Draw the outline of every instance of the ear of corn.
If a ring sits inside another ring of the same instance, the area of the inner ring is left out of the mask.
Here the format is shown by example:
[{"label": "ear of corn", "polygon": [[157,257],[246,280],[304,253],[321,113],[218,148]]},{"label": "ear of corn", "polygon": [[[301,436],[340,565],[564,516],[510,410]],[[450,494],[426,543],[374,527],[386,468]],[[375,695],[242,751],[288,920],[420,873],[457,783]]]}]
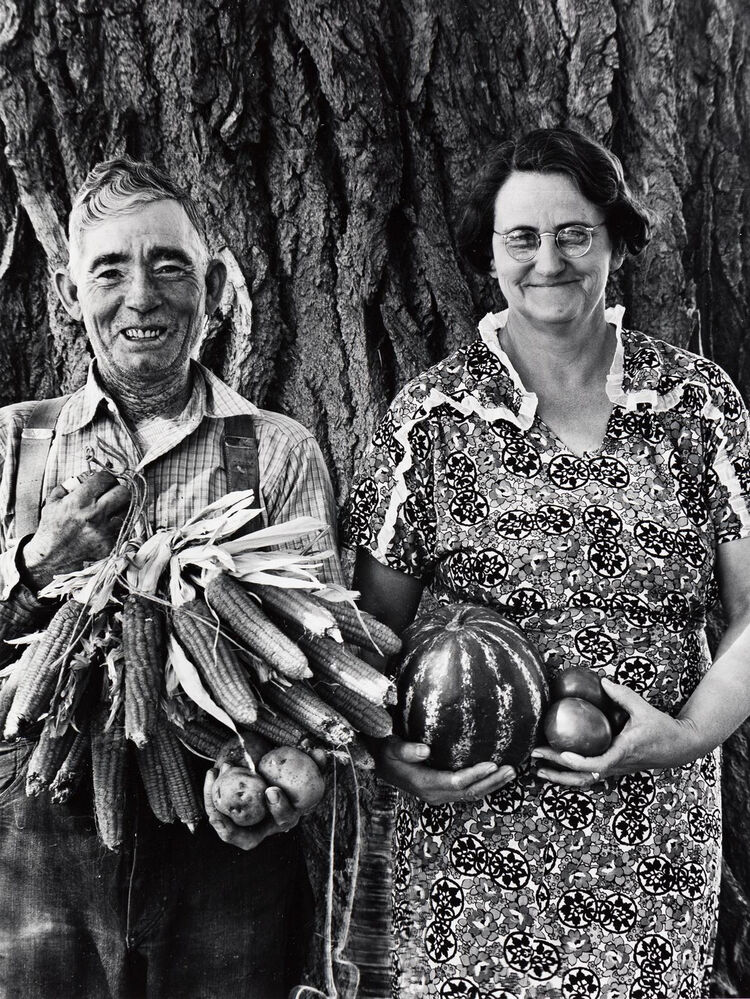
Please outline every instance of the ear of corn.
[{"label": "ear of corn", "polygon": [[320,681],[314,684],[314,688],[319,695],[349,721],[356,730],[366,736],[377,738],[384,738],[391,734],[393,729],[391,716],[384,708],[369,701],[356,692],[342,684],[328,681]]},{"label": "ear of corn", "polygon": [[336,746],[348,744],[355,734],[349,723],[336,710],[326,703],[311,689],[305,683],[294,682],[283,688],[274,683],[269,683],[262,688],[262,696],[271,707],[279,709],[294,721],[329,745]]},{"label": "ear of corn", "polygon": [[293,680],[312,676],[303,652],[278,628],[270,622],[257,603],[243,585],[225,573],[220,573],[210,581],[206,589],[206,597],[210,606],[231,629],[242,643],[272,666],[283,676]]},{"label": "ear of corn", "polygon": [[296,724],[279,709],[272,709],[268,705],[260,704],[258,718],[249,728],[275,745],[280,746],[285,745],[298,747],[306,738],[306,733],[300,726]]},{"label": "ear of corn", "polygon": [[37,796],[50,785],[63,763],[73,743],[76,734],[72,728],[68,727],[62,735],[58,736],[53,735],[53,717],[48,715],[38,741],[30,757],[26,780],[26,793],[30,796]]},{"label": "ear of corn", "polygon": [[372,615],[362,610],[358,611],[346,601],[325,601],[319,598],[313,598],[325,607],[334,618],[339,627],[344,640],[360,647],[374,649],[386,657],[401,651],[402,643],[398,635]]},{"label": "ear of corn", "polygon": [[101,840],[108,849],[115,850],[120,846],[124,838],[127,749],[124,726],[124,710],[121,706],[109,728],[105,727],[109,711],[103,706],[92,719],[91,730],[91,756],[96,824]]},{"label": "ear of corn", "polygon": [[210,611],[202,600],[194,600],[172,610],[172,623],[174,631],[187,654],[203,676],[218,704],[239,724],[249,726],[257,718],[257,701],[245,672],[230,647],[212,623]]},{"label": "ear of corn", "polygon": [[160,725],[155,732],[156,747],[171,802],[177,817],[193,831],[203,816],[203,810],[198,798],[180,745],[171,728],[165,725]]},{"label": "ear of corn", "polygon": [[206,715],[201,715],[200,717],[190,721],[186,721],[183,726],[172,725],[173,731],[179,741],[195,754],[209,760],[214,761],[226,741],[228,730]]},{"label": "ear of corn", "polygon": [[158,610],[153,602],[132,593],[124,603],[122,618],[122,647],[124,659],[125,703],[125,734],[138,748],[144,745],[154,730],[156,723],[166,655],[163,614]]},{"label": "ear of corn", "polygon": [[350,745],[345,748],[349,751],[348,761],[357,769],[360,770],[371,771],[375,771],[375,761],[371,753],[364,740],[361,736],[357,736]]},{"label": "ear of corn", "polygon": [[260,684],[268,682],[276,673],[271,666],[260,657],[243,649],[236,649],[235,652],[243,665],[248,669],[252,677]]},{"label": "ear of corn", "polygon": [[295,623],[305,631],[318,636],[328,636],[339,642],[343,640],[334,617],[320,601],[316,601],[300,590],[280,587],[272,585],[244,584],[249,591],[259,597],[265,609],[276,616]]},{"label": "ear of corn", "polygon": [[168,786],[160,758],[160,754],[154,738],[137,751],[137,759],[142,781],[151,810],[159,821],[169,824],[175,820],[176,814],[171,800]]},{"label": "ear of corn", "polygon": [[319,743],[308,746],[308,750],[312,748],[323,748],[327,754],[331,755],[339,762],[345,765],[353,765],[357,770],[374,771],[375,767],[375,761],[360,734],[356,734],[351,742],[344,746],[335,748],[327,747],[321,747]]},{"label": "ear of corn", "polygon": [[[22,656],[15,666],[13,670],[6,678],[0,691],[0,732],[4,732],[6,725],[8,715],[16,692],[21,671]],[[31,652],[28,648],[26,651]]]},{"label": "ear of corn", "polygon": [[369,749],[362,738],[358,736],[349,747],[351,761],[355,768],[368,771],[375,771],[375,761]]},{"label": "ear of corn", "polygon": [[17,689],[6,722],[4,733],[5,739],[12,739],[24,734],[49,708],[51,699],[55,689],[62,660],[76,634],[83,616],[88,620],[82,605],[73,600],[68,600],[61,606],[52,619],[43,637],[24,652],[18,665],[21,669]]},{"label": "ear of corn", "polygon": [[21,583],[14,588],[14,599],[0,602],[0,642],[13,639],[33,632],[42,627],[44,622],[49,616],[48,606],[38,600],[25,585]]},{"label": "ear of corn", "polygon": [[87,727],[75,733],[73,741],[67,754],[56,775],[50,785],[50,792],[52,800],[59,805],[66,802],[74,792],[88,768],[91,757],[89,731]]},{"label": "ear of corn", "polygon": [[301,635],[299,639],[300,645],[306,653],[316,676],[346,686],[374,704],[395,703],[395,688],[389,679],[373,667],[359,659],[347,649],[328,639],[310,635]]}]

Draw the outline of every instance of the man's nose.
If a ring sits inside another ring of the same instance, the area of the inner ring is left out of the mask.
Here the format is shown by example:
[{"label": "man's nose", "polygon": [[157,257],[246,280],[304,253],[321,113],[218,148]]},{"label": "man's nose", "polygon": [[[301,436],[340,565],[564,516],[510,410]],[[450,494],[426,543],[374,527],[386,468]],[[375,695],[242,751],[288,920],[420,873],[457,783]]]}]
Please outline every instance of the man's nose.
[{"label": "man's nose", "polygon": [[554,234],[545,233],[541,235],[541,242],[534,261],[536,271],[542,274],[552,275],[557,274],[565,268],[565,260],[560,251],[557,245]]},{"label": "man's nose", "polygon": [[131,274],[126,291],[124,304],[135,311],[142,312],[149,312],[159,304],[158,288],[147,268],[135,268]]}]

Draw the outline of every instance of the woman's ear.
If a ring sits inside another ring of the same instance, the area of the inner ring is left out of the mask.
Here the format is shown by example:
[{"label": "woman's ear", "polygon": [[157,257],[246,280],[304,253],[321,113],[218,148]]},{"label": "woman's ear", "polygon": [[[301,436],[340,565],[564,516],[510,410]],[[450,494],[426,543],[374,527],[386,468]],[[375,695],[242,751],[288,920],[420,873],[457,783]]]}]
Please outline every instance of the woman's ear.
[{"label": "woman's ear", "polygon": [[77,293],[77,286],[69,273],[67,269],[58,269],[54,275],[54,280],[57,293],[60,300],[67,313],[75,320],[82,321],[82,313]]},{"label": "woman's ear", "polygon": [[620,246],[612,250],[610,268],[610,272],[616,271],[621,267],[626,255],[626,250],[624,246]]}]

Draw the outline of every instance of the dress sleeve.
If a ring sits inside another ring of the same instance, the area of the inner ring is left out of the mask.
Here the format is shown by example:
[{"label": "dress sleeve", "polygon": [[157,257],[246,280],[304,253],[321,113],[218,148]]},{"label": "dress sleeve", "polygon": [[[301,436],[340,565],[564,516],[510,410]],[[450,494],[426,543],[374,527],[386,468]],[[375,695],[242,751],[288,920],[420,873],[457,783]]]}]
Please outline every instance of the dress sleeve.
[{"label": "dress sleeve", "polygon": [[414,409],[402,391],[378,426],[359,464],[342,520],[344,543],[349,548],[362,547],[383,564],[421,579],[430,578],[436,561],[436,524],[433,457],[435,445],[434,420]]},{"label": "dress sleeve", "polygon": [[710,462],[707,475],[707,500],[717,543],[724,543],[750,536],[750,420],[747,409],[737,389],[727,375],[714,365],[712,400],[704,410],[708,418],[705,422],[706,431],[707,457]]}]

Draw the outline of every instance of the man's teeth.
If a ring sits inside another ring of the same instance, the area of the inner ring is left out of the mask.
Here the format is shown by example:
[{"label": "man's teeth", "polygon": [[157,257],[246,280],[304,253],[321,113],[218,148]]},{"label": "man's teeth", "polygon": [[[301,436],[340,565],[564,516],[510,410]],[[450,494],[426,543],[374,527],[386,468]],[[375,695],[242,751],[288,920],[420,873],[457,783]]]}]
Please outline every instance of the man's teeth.
[{"label": "man's teeth", "polygon": [[123,331],[127,337],[133,339],[152,339],[157,338],[161,332],[159,329],[129,328]]}]

